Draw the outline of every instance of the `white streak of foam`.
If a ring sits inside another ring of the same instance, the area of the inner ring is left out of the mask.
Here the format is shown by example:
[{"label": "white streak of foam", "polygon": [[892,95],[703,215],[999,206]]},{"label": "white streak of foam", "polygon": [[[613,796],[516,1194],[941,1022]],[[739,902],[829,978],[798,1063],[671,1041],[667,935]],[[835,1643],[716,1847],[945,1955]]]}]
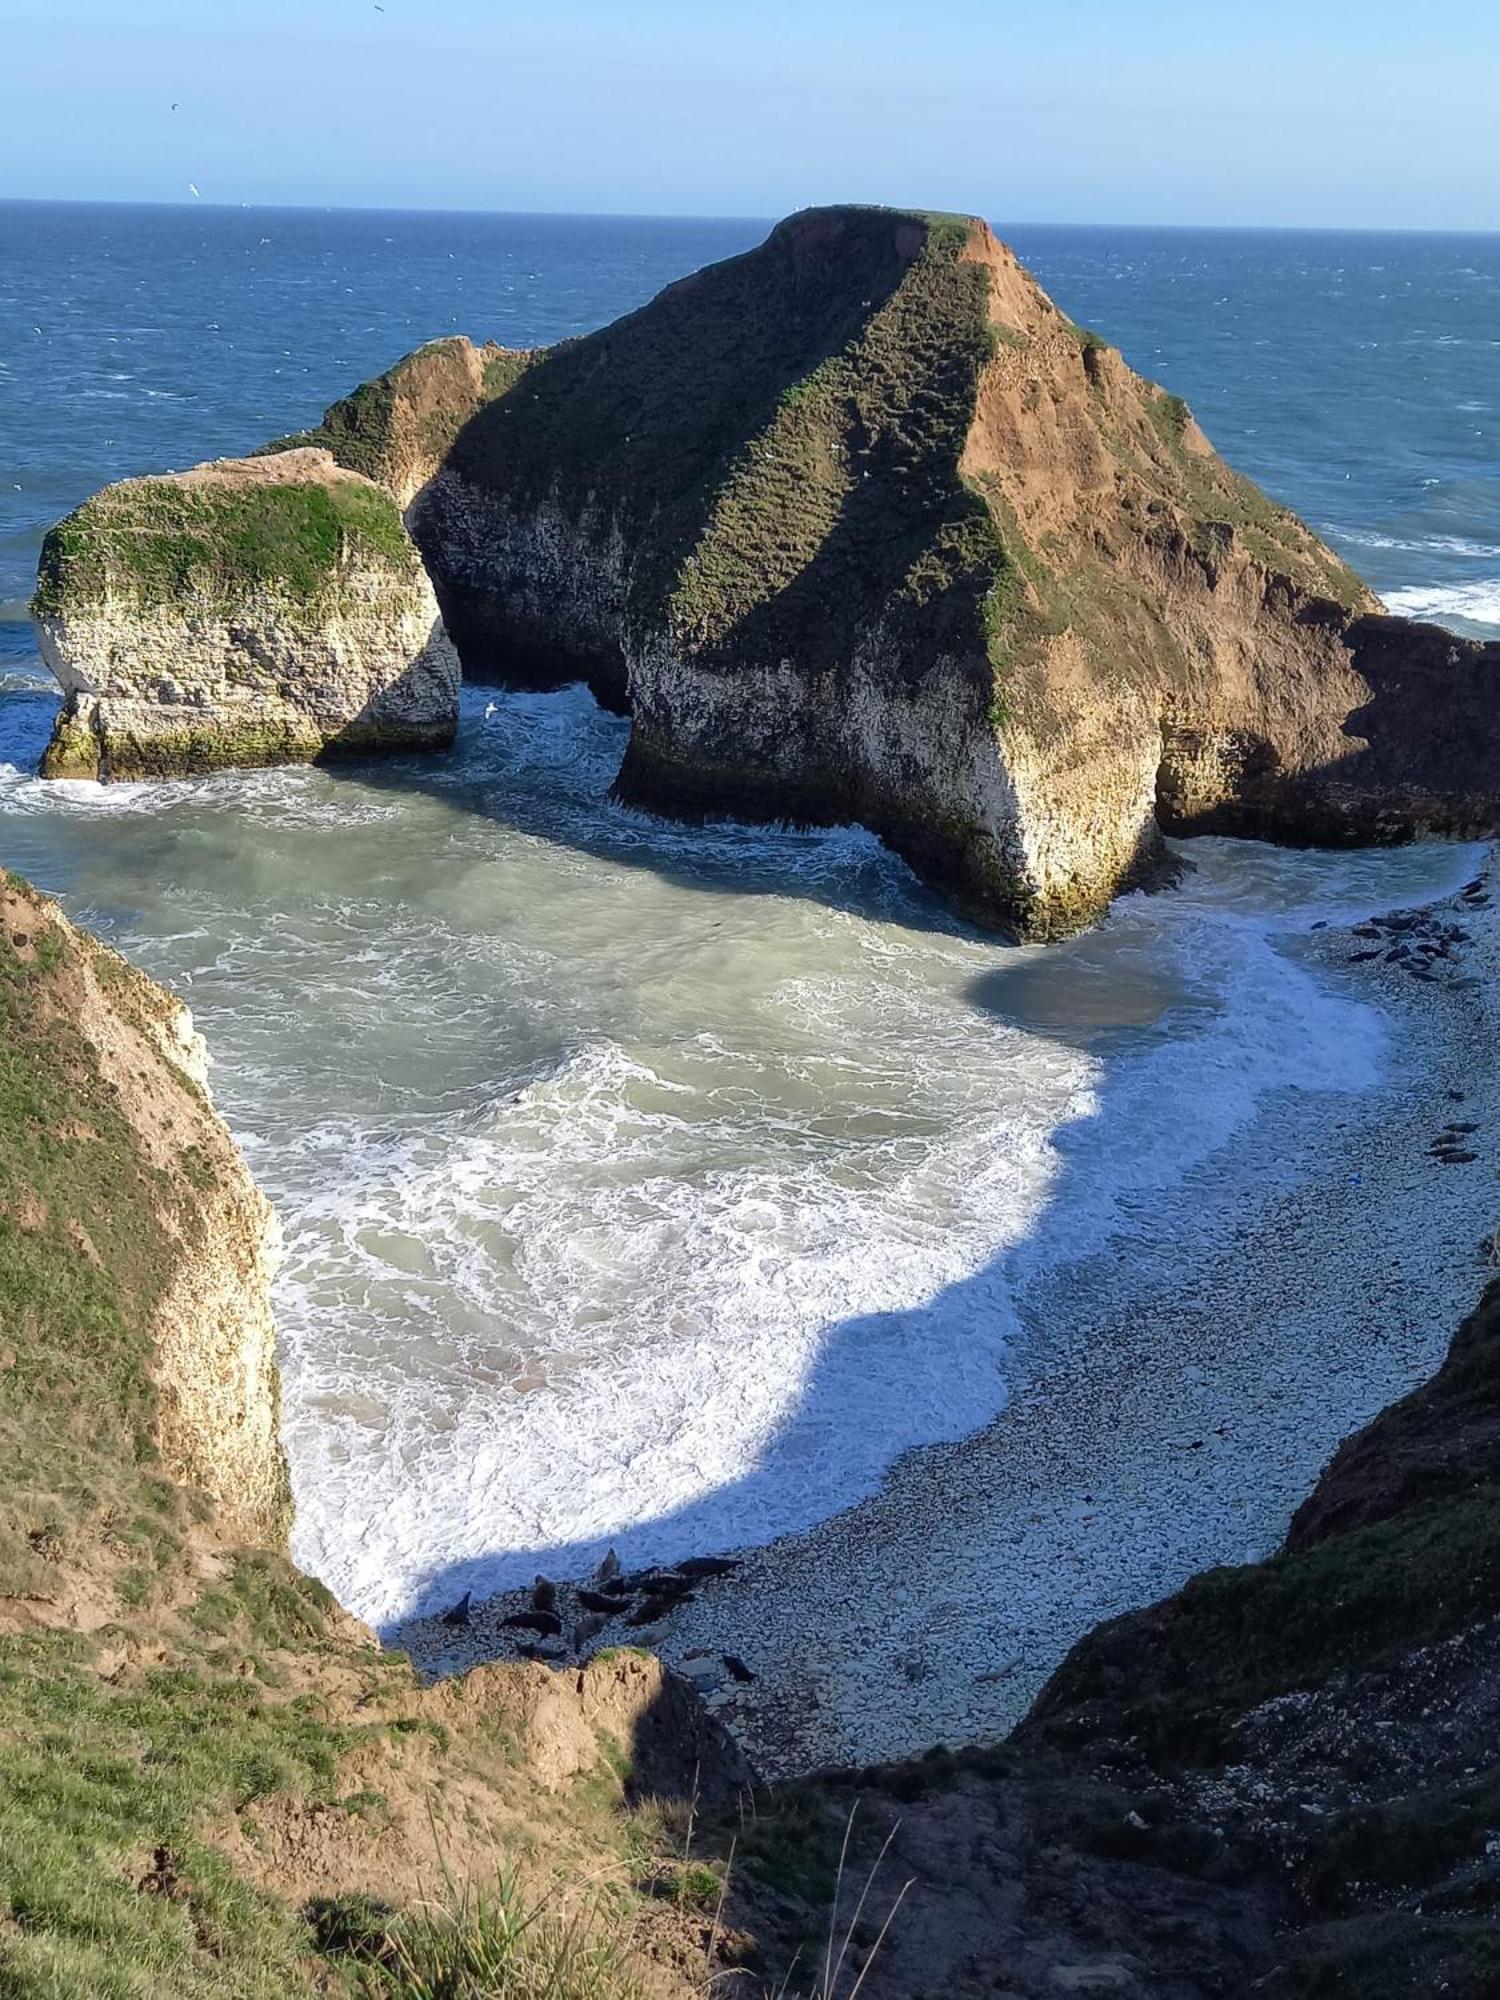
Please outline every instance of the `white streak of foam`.
[{"label": "white streak of foam", "polygon": [[1477,625],[1500,627],[1500,578],[1437,587],[1417,586],[1384,592],[1384,602],[1392,612],[1412,617],[1437,620],[1454,619]]}]

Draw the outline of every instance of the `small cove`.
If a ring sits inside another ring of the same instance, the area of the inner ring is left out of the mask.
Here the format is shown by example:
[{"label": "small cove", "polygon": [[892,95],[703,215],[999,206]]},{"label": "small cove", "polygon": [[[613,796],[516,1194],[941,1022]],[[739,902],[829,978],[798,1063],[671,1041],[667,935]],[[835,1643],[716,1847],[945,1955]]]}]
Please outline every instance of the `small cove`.
[{"label": "small cove", "polygon": [[[965,1436],[997,1414],[1022,1294],[1102,1247],[1194,1230],[1193,1183],[1279,1091],[1353,1101],[1401,1059],[1381,1015],[1302,963],[1314,925],[1444,892],[1472,865],[1461,849],[1332,858],[1202,842],[1180,893],[1125,902],[1102,930],[1064,946],[1019,954],[956,925],[864,834],[666,826],[606,802],[624,733],[579,692],[521,698],[470,688],[458,752],[432,764],[268,773],[169,787],[43,788],[31,776],[53,707],[22,612],[41,529],[89,488],[121,473],[244,447],[293,424],[414,340],[456,324],[523,344],[607,319],[690,265],[756,240],[756,224],[572,224],[513,218],[178,217],[161,210],[109,228],[76,213],[9,262],[0,312],[7,369],[27,371],[0,508],[0,855],[188,999],[217,1059],[217,1096],[287,1227],[279,1300],[300,1555],[356,1611],[387,1627],[460,1580],[483,1592],[527,1579],[540,1554],[582,1565],[615,1541],[643,1560],[801,1531],[872,1490],[908,1446]],[[1340,312],[1368,319],[1377,264],[1301,242],[1145,232],[1012,232],[1063,301],[1192,398],[1218,443],[1327,529],[1382,587],[1438,593],[1456,618],[1483,606],[1500,542],[1493,479],[1464,396],[1464,342],[1479,342],[1496,253],[1427,242],[1384,276],[1390,350],[1337,368]],[[1266,346],[1284,289],[1301,274],[1329,321],[1303,351]],[[1406,385],[1379,437],[1358,422],[1389,365]],[[1457,333],[1410,386],[1424,317],[1441,310]],[[1322,428],[1272,423],[1289,406],[1322,407]]]},{"label": "small cove", "polygon": [[327,772],[293,770],[163,786],[43,786],[26,768],[51,702],[41,687],[7,696],[0,804],[8,858],[187,999],[216,1056],[216,1092],[287,1232],[278,1296],[300,1559],[378,1626],[425,1608],[432,1576],[489,1591],[525,1580],[547,1551],[576,1569],[616,1542],[644,1560],[798,1531],[870,1492],[903,1449],[975,1430],[999,1409],[1019,1290],[1162,1210],[1274,1090],[1362,1091],[1390,1059],[1380,1016],[1297,965],[1294,939],[1319,921],[1456,887],[1473,854],[1443,847],[1335,858],[1205,842],[1181,891],[1125,901],[1104,928],[1063,946],[1019,952],[957,925],[868,835],[657,823],[607,801],[624,729],[577,689],[547,697],[467,690],[462,740],[452,759]]}]

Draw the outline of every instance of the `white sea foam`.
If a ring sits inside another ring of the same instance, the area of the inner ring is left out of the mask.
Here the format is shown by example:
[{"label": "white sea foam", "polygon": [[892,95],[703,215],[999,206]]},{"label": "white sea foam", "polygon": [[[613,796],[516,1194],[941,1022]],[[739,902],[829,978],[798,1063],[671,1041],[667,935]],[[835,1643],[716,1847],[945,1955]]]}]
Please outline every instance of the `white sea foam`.
[{"label": "white sea foam", "polygon": [[[973,972],[992,948],[872,928],[865,946],[885,967],[881,988],[840,970],[782,981],[773,1004],[814,1036],[818,1052],[782,1061],[704,1035],[648,1054],[596,1038],[473,1114],[364,1153],[356,1186],[333,1189],[305,1214],[313,1233],[292,1243],[286,1286],[309,1353],[329,1353],[327,1317],[402,1266],[409,1324],[424,1324],[422,1369],[403,1351],[306,1383],[289,1433],[305,1494],[298,1552],[375,1622],[528,1579],[538,1565],[579,1571],[615,1542],[639,1560],[756,1541],[805,1526],[870,1491],[903,1449],[968,1433],[999,1410],[1017,1288],[1129,1227],[1134,1203],[1161,1201],[1242,1127],[1268,1089],[1360,1091],[1381,1073],[1385,1036],[1375,1013],[1332,994],[1272,945],[1270,928],[1368,908],[1385,856],[1313,865],[1297,895],[1298,857],[1281,857],[1280,908],[1237,909],[1236,849],[1226,843],[1188,896],[1132,901],[1115,917],[1109,949],[1171,965],[1184,983],[1179,1018],[1114,1061],[998,1019],[954,994],[954,957]],[[1453,887],[1474,864],[1472,851],[1449,850],[1392,886]],[[346,1131],[323,1135],[346,1157],[360,1142]]]},{"label": "white sea foam", "polygon": [[1390,611],[1413,617],[1437,620],[1460,620],[1468,624],[1500,627],[1500,577],[1442,586],[1415,586],[1384,592],[1384,600]]},{"label": "white sea foam", "polygon": [[1335,534],[1339,540],[1356,546],[1424,555],[1454,556],[1482,560],[1500,559],[1500,544],[1451,535],[1394,536],[1372,531],[1361,531],[1344,528],[1332,528],[1327,531]]},{"label": "white sea foam", "polygon": [[1458,883],[1473,864],[1463,849],[1324,857],[1201,841],[1181,892],[1125,901],[1105,928],[1069,946],[1015,953],[952,925],[866,833],[672,826],[607,804],[624,730],[581,695],[492,697],[466,690],[464,735],[455,758],[398,776],[284,771],[163,786],[44,785],[17,772],[0,790],[15,849],[61,887],[79,855],[85,908],[190,998],[217,1057],[216,1092],[283,1216],[288,1253],[278,1292],[299,1554],[355,1610],[383,1625],[454,1594],[590,1565],[611,1541],[636,1560],[759,1540],[810,1523],[871,1490],[902,1450],[972,1431],[1001,1407],[1020,1288],[1178,1200],[1186,1173],[1214,1158],[1272,1089],[1359,1091],[1391,1057],[1375,1014],[1322,988],[1273,938]]}]

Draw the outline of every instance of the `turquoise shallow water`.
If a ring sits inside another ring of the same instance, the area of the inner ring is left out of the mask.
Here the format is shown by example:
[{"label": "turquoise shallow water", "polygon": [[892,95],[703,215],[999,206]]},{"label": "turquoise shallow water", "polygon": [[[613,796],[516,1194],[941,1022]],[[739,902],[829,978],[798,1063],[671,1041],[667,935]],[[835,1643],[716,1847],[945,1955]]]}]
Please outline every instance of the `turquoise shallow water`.
[{"label": "turquoise shallow water", "polygon": [[[285,1220],[289,1252],[278,1295],[301,1556],[366,1616],[389,1622],[422,1602],[430,1576],[466,1562],[479,1586],[516,1580],[538,1549],[672,1551],[674,1539],[755,1540],[808,1522],[866,1491],[904,1447],[972,1429],[996,1409],[1019,1290],[1149,1210],[1157,1228],[1190,1167],[1217,1155],[1271,1090],[1367,1090],[1396,1058],[1376,1014],[1314,981],[1294,945],[1311,924],[1456,884],[1472,858],[1448,849],[1334,858],[1200,842],[1180,893],[1123,904],[1106,927],[1065,947],[1019,954],[957,926],[864,834],[664,826],[607,802],[623,728],[576,691],[545,698],[471,691],[452,759],[133,787],[41,786],[32,775],[54,706],[20,610],[44,524],[106,477],[241,448],[294,425],[419,338],[457,326],[519,343],[555,337],[622,311],[683,269],[756,239],[756,224],[0,209],[0,779],[0,853],[188,997],[218,1059],[217,1094]],[[1500,569],[1496,460],[1486,440],[1500,252],[1484,239],[1269,238],[1011,231],[1063,304],[1189,396],[1230,455],[1330,530],[1384,589],[1433,593],[1449,615],[1473,615]]]}]

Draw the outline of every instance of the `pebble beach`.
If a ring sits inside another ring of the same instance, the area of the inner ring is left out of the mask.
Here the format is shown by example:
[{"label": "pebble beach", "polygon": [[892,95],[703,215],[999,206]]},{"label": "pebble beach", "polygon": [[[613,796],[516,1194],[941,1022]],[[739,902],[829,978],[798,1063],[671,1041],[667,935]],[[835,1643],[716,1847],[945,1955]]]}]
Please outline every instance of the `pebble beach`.
[{"label": "pebble beach", "polygon": [[[767,1778],[914,1756],[933,1746],[996,1739],[1016,1724],[1073,1643],[1099,1622],[1159,1599],[1200,1569],[1268,1555],[1338,1443],[1433,1369],[1490,1273],[1485,1245],[1500,1218],[1500,1091],[1491,1070],[1500,916],[1490,899],[1490,863],[1467,891],[1419,911],[1377,912],[1363,925],[1322,929],[1297,947],[1325,978],[1375,1005],[1389,1022],[1392,1059],[1379,1087],[1356,1097],[1285,1091],[1195,1176],[1193,1230],[1146,1225],[1039,1284],[1022,1298],[1023,1337],[1006,1355],[1010,1397],[999,1417],[972,1437],[907,1453],[874,1496],[805,1532],[743,1554],[731,1573],[702,1580],[655,1623],[585,1622],[585,1646],[648,1645],[695,1681]],[[568,1658],[569,1619],[557,1645],[506,1624],[526,1602],[509,1595],[475,1607],[462,1623],[414,1619],[398,1635],[425,1672],[444,1673],[525,1648]]]}]

